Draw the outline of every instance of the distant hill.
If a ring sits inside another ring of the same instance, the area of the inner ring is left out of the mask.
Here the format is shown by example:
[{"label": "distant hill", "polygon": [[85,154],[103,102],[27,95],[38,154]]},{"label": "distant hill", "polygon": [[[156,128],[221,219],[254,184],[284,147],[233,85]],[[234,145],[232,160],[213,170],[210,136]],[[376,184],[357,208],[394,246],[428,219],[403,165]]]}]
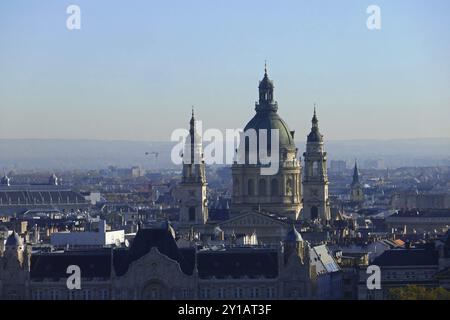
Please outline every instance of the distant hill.
[{"label": "distant hill", "polygon": [[[166,142],[80,140],[0,139],[0,170],[21,169],[57,170],[72,169],[100,169],[112,165],[120,167],[140,166],[151,169],[175,167],[170,160],[171,147],[176,143]],[[356,157],[361,162],[371,159],[383,159],[386,165],[390,167],[409,166],[450,165],[450,138],[429,138],[425,139],[395,140],[362,140],[340,141],[326,141],[326,148],[329,160],[336,159],[352,162]],[[300,157],[303,153],[305,148],[305,141],[297,142]],[[152,152],[159,153],[157,157]]]}]

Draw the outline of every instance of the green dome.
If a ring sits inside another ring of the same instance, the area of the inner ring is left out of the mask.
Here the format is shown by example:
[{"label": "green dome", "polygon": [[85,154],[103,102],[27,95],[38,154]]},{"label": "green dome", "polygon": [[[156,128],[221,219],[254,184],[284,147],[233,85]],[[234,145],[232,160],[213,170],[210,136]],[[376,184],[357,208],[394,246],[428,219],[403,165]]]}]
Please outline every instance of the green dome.
[{"label": "green dome", "polygon": [[267,112],[257,112],[255,116],[250,120],[244,129],[244,131],[251,129],[255,129],[258,139],[259,144],[259,129],[267,129],[267,140],[270,147],[271,129],[279,129],[279,145],[280,149],[296,149],[293,136],[287,124],[277,113],[273,111]]}]

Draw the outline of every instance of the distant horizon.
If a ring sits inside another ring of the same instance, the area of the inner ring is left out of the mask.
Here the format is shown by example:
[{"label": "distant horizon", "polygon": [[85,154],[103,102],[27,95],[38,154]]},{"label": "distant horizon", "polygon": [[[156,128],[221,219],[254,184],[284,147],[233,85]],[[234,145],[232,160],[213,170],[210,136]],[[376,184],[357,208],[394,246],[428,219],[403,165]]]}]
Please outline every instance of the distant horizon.
[{"label": "distant horizon", "polygon": [[[166,140],[142,140],[138,139],[134,140],[128,139],[115,139],[75,138],[1,138],[0,136],[0,141],[15,141],[13,140],[22,141],[78,141],[119,142],[133,142],[166,143],[176,143],[176,141]],[[350,139],[328,139],[324,138],[324,143],[331,142],[388,142],[390,141],[395,142],[406,141],[429,140],[450,140],[450,136],[448,137],[424,137],[402,138],[388,138],[378,139],[372,138]],[[301,142],[306,142],[306,134],[304,140],[293,139],[296,143]],[[210,141],[204,142],[202,142],[209,145]]]},{"label": "distant horizon", "polygon": [[[160,168],[177,167],[172,162],[170,156],[172,149],[178,142],[160,141],[101,140],[35,139],[0,139],[0,170],[29,170],[98,169],[110,166],[129,167],[138,165],[144,168]],[[325,140],[325,149],[329,160],[344,160],[352,163],[355,158],[359,161],[383,159],[388,167],[421,166],[430,166],[439,165],[450,166],[450,138],[425,138],[416,140],[355,140],[347,141]],[[306,141],[296,141],[299,159],[303,157],[306,145]],[[155,152],[160,156],[155,158]],[[205,142],[205,146],[211,142]]]}]

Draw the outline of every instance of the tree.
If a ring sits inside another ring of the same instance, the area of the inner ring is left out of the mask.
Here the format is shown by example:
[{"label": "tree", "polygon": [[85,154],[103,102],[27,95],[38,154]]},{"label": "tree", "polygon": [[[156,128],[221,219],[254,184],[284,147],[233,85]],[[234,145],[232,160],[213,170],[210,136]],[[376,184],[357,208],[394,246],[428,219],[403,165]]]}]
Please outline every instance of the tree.
[{"label": "tree", "polygon": [[450,291],[447,290],[441,287],[429,289],[427,288],[415,285],[408,285],[404,287],[390,289],[389,294],[390,292],[390,298],[394,300],[450,300]]}]

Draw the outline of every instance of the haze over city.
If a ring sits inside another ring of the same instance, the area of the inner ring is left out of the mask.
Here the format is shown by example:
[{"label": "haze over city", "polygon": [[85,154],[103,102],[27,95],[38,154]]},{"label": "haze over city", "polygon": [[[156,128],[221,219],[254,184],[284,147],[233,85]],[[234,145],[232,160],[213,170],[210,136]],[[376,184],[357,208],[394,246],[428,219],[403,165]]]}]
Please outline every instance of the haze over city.
[{"label": "haze over city", "polygon": [[[97,309],[103,318],[120,308],[128,319],[132,311],[119,300],[167,300],[143,305],[144,314],[191,319],[243,316],[277,319],[286,314],[303,315],[303,310],[314,310],[322,317],[353,314],[358,300],[450,300],[450,50],[450,2],[409,0],[284,0],[173,0],[129,1],[107,0],[14,0],[0,3],[0,301],[21,300],[22,311],[30,311],[33,317],[55,312],[56,303],[44,309],[25,306],[28,300],[111,300]],[[364,320],[376,310],[384,318],[393,311],[382,307],[366,308],[356,316]],[[324,307],[314,308],[312,300],[323,301]],[[324,305],[339,299],[337,306]],[[9,301],[2,310],[12,309]]]}]

